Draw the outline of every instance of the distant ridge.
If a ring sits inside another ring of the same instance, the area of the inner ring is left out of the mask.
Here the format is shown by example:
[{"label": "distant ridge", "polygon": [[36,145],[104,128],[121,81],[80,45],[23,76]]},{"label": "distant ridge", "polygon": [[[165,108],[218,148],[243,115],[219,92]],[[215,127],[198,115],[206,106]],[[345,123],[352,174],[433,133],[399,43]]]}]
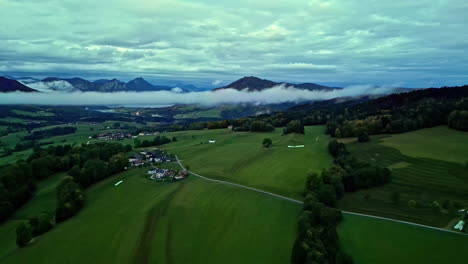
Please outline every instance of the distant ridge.
[{"label": "distant ridge", "polygon": [[320,85],[313,83],[306,83],[296,84],[276,82],[264,79],[259,78],[254,76],[246,76],[223,87],[217,88],[212,90],[214,91],[226,89],[245,90],[246,88],[248,92],[256,91],[260,91],[271,88],[275,86],[283,85],[287,87],[293,86],[298,89],[309,90],[328,90],[343,89],[338,87],[331,87]]},{"label": "distant ridge", "polygon": [[37,90],[30,88],[26,86],[15,80],[9,79],[4,77],[0,77],[0,92],[4,93],[7,92],[13,92],[17,91],[24,92],[38,92]]},{"label": "distant ridge", "polygon": [[[79,77],[69,78],[48,77],[41,80],[30,78],[18,78],[17,81],[22,85],[30,89],[40,87],[40,91],[65,91],[69,92],[71,91],[94,92],[123,92],[127,91],[136,92],[159,91],[170,91],[176,86],[155,85],[151,84],[141,77],[136,78],[126,83],[114,78],[115,79],[102,79],[94,81],[89,81]],[[178,89],[179,92],[189,92],[187,88]],[[14,81],[13,79],[5,78],[3,79]]]}]

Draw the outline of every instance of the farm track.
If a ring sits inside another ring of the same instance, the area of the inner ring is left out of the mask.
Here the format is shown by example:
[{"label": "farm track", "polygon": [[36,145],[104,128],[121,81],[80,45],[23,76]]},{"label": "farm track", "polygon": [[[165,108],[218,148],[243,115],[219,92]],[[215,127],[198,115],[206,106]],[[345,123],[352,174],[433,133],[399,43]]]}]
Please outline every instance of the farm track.
[{"label": "farm track", "polygon": [[[140,242],[136,250],[134,258],[134,263],[150,263],[150,256],[152,248],[152,241],[156,231],[155,229],[161,217],[165,215],[167,210],[170,205],[172,199],[181,188],[183,187],[184,183],[182,183],[173,191],[162,201],[154,205],[149,211],[145,221],[144,228],[142,232]],[[172,263],[172,257],[170,252],[165,252],[168,259],[167,263]],[[171,239],[166,237],[167,241]],[[162,205],[162,207],[159,206]]]},{"label": "farm track", "polygon": [[[187,170],[191,174],[197,177],[208,181],[231,185],[250,190],[268,195],[285,200],[299,204],[303,204],[303,202],[298,200],[261,190],[243,185],[221,180],[212,179]],[[343,214],[354,215],[371,218],[388,221],[411,225],[424,228],[440,231],[458,234],[461,235],[468,236],[468,234],[431,226],[424,225],[405,221],[399,220],[383,217],[358,213],[347,211],[342,211]],[[182,169],[186,170],[179,159],[177,155],[175,155],[177,162]]]}]

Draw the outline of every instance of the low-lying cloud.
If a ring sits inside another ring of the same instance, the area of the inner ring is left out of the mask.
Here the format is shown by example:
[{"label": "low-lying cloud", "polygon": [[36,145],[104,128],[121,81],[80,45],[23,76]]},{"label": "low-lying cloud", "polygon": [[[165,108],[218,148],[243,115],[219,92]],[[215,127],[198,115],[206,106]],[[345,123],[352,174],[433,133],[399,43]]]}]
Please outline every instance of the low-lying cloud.
[{"label": "low-lying cloud", "polygon": [[396,90],[392,87],[377,87],[369,85],[358,85],[334,90],[314,90],[314,91],[298,89],[291,87],[278,86],[260,91],[250,92],[231,89],[226,89],[215,91],[211,91],[184,93],[179,93],[172,91],[142,92],[117,92],[111,93],[89,92],[71,92],[31,93],[16,92],[0,94],[0,104],[25,104],[48,105],[156,105],[191,104],[210,105],[247,103],[258,104],[269,104],[288,103],[292,102],[299,103],[309,101],[333,99],[333,98],[366,95],[389,94]]}]

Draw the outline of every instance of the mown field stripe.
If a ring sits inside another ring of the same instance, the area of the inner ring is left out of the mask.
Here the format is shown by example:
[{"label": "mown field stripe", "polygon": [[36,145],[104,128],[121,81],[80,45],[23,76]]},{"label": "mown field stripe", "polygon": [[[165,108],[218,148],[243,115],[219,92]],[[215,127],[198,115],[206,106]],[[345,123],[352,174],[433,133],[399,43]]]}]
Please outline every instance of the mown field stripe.
[{"label": "mown field stripe", "polygon": [[[301,204],[304,202],[290,198],[276,194],[269,192],[257,189],[243,185],[225,181],[208,178],[203,176],[187,170],[189,173],[195,176],[203,179],[209,181],[221,183],[236,186],[242,188],[247,189],[261,193],[262,193],[275,197],[293,202]],[[186,169],[182,164],[176,154],[175,158],[176,157],[177,162],[182,169],[186,171]]]},{"label": "mown field stripe", "polygon": [[[355,215],[365,217],[383,220],[395,222],[405,224],[436,230],[446,232],[467,236],[468,234],[440,228],[420,224],[399,220],[383,217],[358,213],[347,211],[342,211],[343,214]],[[187,170],[191,174],[195,176],[203,179],[209,181],[216,182],[224,184],[233,185],[242,188],[247,189],[275,197],[293,202],[303,204],[303,202],[298,200],[276,194],[269,192],[238,184],[225,181],[217,180],[205,177],[196,173]],[[175,155],[178,164],[184,171],[186,169],[182,164],[177,155]]]}]

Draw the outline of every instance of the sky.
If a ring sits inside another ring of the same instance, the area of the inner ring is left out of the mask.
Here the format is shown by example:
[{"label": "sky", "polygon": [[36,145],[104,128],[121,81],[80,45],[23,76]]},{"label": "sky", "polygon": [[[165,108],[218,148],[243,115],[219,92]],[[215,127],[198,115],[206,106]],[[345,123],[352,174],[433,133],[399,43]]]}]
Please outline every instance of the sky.
[{"label": "sky", "polygon": [[230,1],[208,0],[193,1],[171,0],[39,0],[0,0],[0,75],[44,77],[48,76],[67,77],[77,76],[90,79],[113,78],[128,80],[139,76],[159,84],[185,83],[207,88],[222,86],[244,76],[256,76],[276,81],[311,82],[328,85],[345,86],[359,84],[370,84],[409,87],[424,87],[468,84],[468,0],[390,0],[295,0],[244,0]]}]

